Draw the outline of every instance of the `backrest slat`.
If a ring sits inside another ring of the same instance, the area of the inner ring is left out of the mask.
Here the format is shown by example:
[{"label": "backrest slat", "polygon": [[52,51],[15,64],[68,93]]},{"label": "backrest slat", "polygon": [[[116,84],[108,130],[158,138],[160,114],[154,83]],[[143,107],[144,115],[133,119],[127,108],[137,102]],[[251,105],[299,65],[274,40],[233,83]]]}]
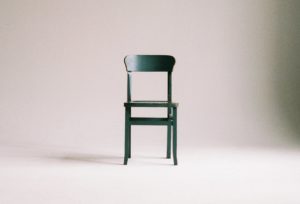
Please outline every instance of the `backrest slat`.
[{"label": "backrest slat", "polygon": [[130,72],[172,72],[173,67],[175,63],[175,59],[173,56],[165,55],[129,55],[124,58],[127,71]]}]

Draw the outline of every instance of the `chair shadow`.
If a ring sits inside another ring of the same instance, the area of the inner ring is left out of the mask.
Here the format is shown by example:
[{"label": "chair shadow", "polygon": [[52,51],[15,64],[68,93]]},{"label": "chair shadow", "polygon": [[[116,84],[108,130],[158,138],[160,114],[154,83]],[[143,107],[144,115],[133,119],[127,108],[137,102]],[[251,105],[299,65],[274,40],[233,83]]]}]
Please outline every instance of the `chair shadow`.
[{"label": "chair shadow", "polygon": [[[124,158],[123,155],[118,154],[102,153],[92,153],[73,150],[62,150],[66,148],[54,146],[38,146],[30,144],[17,143],[4,146],[8,149],[7,152],[12,152],[14,153],[11,155],[7,153],[6,157],[18,158],[22,158],[24,160],[28,160],[50,162],[48,161],[67,163],[87,163],[94,164],[123,166],[123,162]],[[129,165],[131,160],[136,160],[134,159],[140,160],[136,162],[143,164],[164,165],[170,165],[165,163],[161,163],[162,160],[166,160],[166,157],[153,155],[147,155],[133,154],[131,159],[129,159]],[[157,162],[154,162],[153,159],[158,160]],[[16,154],[13,152],[18,152]]]},{"label": "chair shadow", "polygon": [[[66,163],[67,162],[71,163],[76,162],[81,162],[97,164],[112,165],[123,165],[123,161],[124,157],[121,156],[107,155],[91,154],[73,153],[65,153],[67,154],[51,155],[44,156],[41,158],[46,159],[53,160]],[[139,159],[143,159],[143,160],[144,161],[138,161],[142,164],[167,165],[173,165],[159,162],[148,161],[144,160],[145,159],[166,159],[165,157],[159,156],[151,156],[137,155],[128,160],[130,161],[133,158]]]},{"label": "chair shadow", "polygon": [[[130,164],[130,160],[133,159],[137,159],[140,161],[136,161],[140,164],[143,165],[147,165],[164,166],[173,166],[173,159],[171,158],[167,158],[163,156],[144,155],[137,154],[139,155],[132,155],[132,156],[129,160],[129,166]],[[170,163],[165,163],[166,160],[170,161]]]},{"label": "chair shadow", "polygon": [[98,164],[115,165],[123,165],[123,157],[119,156],[109,155],[89,154],[75,153],[67,153],[65,154],[53,155],[49,155],[42,157],[44,158],[52,160],[54,160],[62,162],[82,162]]}]

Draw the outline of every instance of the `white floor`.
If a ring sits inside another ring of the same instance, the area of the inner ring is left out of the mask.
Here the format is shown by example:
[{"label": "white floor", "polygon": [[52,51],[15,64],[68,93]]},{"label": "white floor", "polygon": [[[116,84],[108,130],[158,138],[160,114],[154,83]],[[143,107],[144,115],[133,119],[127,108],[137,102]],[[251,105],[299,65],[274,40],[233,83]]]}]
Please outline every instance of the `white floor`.
[{"label": "white floor", "polygon": [[0,159],[0,204],[7,204],[51,204],[69,203],[102,204],[118,203],[143,204],[172,203],[235,204],[300,204],[300,151],[296,150],[253,148],[236,149],[232,148],[217,148],[181,149],[179,156],[179,166],[173,166],[172,161],[156,155],[134,155],[127,166],[122,165],[123,159],[121,154],[106,153],[102,154],[98,152],[91,153],[87,152],[44,152],[31,150],[27,151],[7,148],[2,148]]}]

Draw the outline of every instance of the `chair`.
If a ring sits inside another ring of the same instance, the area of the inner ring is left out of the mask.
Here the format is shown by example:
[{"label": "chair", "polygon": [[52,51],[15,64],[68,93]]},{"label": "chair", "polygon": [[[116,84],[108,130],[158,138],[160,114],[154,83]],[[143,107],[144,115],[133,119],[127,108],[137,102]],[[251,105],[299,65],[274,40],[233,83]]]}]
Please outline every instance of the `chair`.
[{"label": "chair", "polygon": [[[163,55],[127,55],[124,60],[127,72],[127,102],[124,103],[125,109],[125,144],[124,165],[127,165],[128,161],[128,158],[131,158],[131,125],[167,125],[167,152],[166,157],[171,159],[171,133],[173,133],[173,159],[174,165],[178,165],[177,158],[177,109],[178,103],[172,102],[172,75],[173,67],[175,63],[175,59],[173,56]],[[131,81],[133,72],[168,72],[168,97],[167,101],[135,101],[131,100]],[[131,108],[135,107],[158,107],[167,108],[168,113],[167,117],[161,118],[137,117],[131,117]],[[173,128],[173,131],[170,129]]]}]

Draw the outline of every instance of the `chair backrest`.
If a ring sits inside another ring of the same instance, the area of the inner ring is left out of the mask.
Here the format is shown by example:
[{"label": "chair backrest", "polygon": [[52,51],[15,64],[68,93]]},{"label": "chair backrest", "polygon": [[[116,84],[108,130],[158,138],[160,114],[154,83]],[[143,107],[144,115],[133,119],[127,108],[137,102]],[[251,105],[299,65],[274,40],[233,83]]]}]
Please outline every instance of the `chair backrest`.
[{"label": "chair backrest", "polygon": [[125,57],[124,61],[128,72],[172,72],[174,64],[175,64],[175,59],[173,56],[165,55],[129,55]]},{"label": "chair backrest", "polygon": [[168,101],[172,101],[172,74],[173,68],[175,64],[175,59],[173,56],[167,55],[129,55],[124,58],[124,60],[127,72],[127,101],[131,101],[131,72],[168,72]]}]

